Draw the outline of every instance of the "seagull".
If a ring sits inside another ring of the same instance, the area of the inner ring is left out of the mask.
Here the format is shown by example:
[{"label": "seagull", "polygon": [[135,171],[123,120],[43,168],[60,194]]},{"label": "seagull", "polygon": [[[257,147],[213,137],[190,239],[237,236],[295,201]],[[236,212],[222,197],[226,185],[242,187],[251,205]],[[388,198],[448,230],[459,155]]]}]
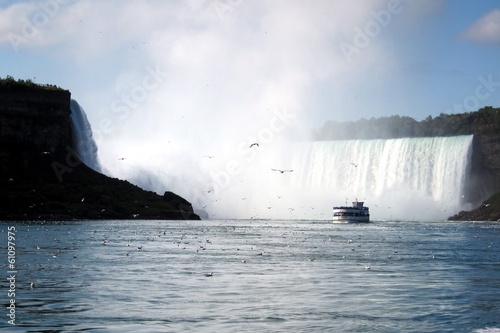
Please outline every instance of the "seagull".
[{"label": "seagull", "polygon": [[55,259],[58,255],[60,251],[60,249],[57,249],[56,253],[55,251],[53,256]]},{"label": "seagull", "polygon": [[40,154],[42,155],[51,155],[51,153],[47,151],[45,151]]},{"label": "seagull", "polygon": [[359,166],[358,165],[352,162],[349,163],[355,167]]},{"label": "seagull", "polygon": [[213,272],[209,273],[207,273],[206,272],[205,277],[212,277],[213,276]]},{"label": "seagull", "polygon": [[209,158],[210,159],[215,157],[210,155],[204,155],[206,156],[202,156],[205,157]]},{"label": "seagull", "polygon": [[286,170],[276,169],[272,169],[270,170],[277,171],[283,174],[285,172],[293,172],[293,170]]},{"label": "seagull", "polygon": [[31,289],[34,289],[35,288],[35,284],[32,280],[30,284]]},{"label": "seagull", "polygon": [[255,147],[253,146],[259,147],[259,144],[257,143],[253,143],[248,147],[250,148]]},{"label": "seagull", "polygon": [[119,160],[125,160],[127,158],[122,157],[120,158],[117,159]]}]

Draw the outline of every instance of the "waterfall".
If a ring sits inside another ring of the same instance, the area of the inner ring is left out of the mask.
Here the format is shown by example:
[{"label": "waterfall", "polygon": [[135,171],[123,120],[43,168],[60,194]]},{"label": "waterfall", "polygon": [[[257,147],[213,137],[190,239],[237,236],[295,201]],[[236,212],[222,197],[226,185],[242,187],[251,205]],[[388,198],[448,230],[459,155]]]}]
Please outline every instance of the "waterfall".
[{"label": "waterfall", "polygon": [[[369,207],[372,220],[444,220],[462,210],[471,209],[470,204],[464,201],[471,168],[472,146],[473,136],[467,136],[373,140],[324,141],[308,142],[283,142],[276,140],[250,148],[245,144],[225,155],[219,154],[214,158],[194,156],[190,159],[164,155],[161,163],[137,168],[129,168],[120,174],[121,178],[128,179],[137,185],[161,193],[166,189],[183,194],[195,207],[202,208],[214,219],[236,218],[303,219],[331,220],[333,206],[348,204],[357,199]],[[274,169],[290,170],[294,171],[281,173]]]},{"label": "waterfall", "polygon": [[472,153],[472,136],[457,136],[453,137],[411,138],[384,140],[359,140],[299,143],[290,158],[290,164],[297,172],[291,180],[292,188],[300,188],[310,195],[317,193],[338,198],[340,194],[345,197],[341,204],[356,198],[375,204],[383,211],[380,216],[395,216],[391,210],[397,211],[397,216],[430,218],[434,216],[443,217],[451,216],[463,206],[464,191],[470,170],[470,160]]},{"label": "waterfall", "polygon": [[75,100],[71,99],[70,105],[73,136],[73,143],[80,160],[95,171],[101,172],[101,167],[98,159],[97,150],[97,146],[93,138],[91,127],[84,110]]},{"label": "waterfall", "polygon": [[[250,158],[241,155],[239,160],[228,162],[238,166],[231,175],[221,167],[212,173],[212,187],[215,191],[205,195],[202,203],[210,215],[244,218],[256,217],[260,218],[331,219],[333,206],[348,204],[357,199],[368,205],[373,220],[395,219],[408,220],[443,220],[461,210],[469,208],[464,201],[464,193],[470,171],[470,161],[472,153],[472,136],[456,136],[454,137],[410,138],[383,140],[361,140],[281,143],[264,147]],[[293,169],[293,172],[279,173],[271,169]]]}]

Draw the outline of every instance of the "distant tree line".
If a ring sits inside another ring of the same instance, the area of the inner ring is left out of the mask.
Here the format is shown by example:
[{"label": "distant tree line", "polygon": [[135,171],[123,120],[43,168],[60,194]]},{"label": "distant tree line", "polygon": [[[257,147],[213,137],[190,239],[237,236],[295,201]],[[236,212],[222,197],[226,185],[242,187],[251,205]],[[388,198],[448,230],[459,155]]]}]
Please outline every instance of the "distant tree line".
[{"label": "distant tree line", "polygon": [[427,137],[481,134],[500,132],[500,108],[495,108],[488,106],[474,112],[455,114],[446,114],[442,113],[438,116],[434,118],[430,116],[419,122],[412,118],[407,116],[394,116],[368,119],[363,118],[354,122],[345,122],[329,121],[324,124],[323,127],[315,131],[314,136],[315,140],[337,140],[360,139],[386,139],[410,137]]},{"label": "distant tree line", "polygon": [[12,76],[8,75],[4,78],[0,78],[0,89],[9,89],[18,91],[29,90],[65,90],[55,85],[45,84],[38,84],[30,79],[25,80],[21,79],[16,80]]}]

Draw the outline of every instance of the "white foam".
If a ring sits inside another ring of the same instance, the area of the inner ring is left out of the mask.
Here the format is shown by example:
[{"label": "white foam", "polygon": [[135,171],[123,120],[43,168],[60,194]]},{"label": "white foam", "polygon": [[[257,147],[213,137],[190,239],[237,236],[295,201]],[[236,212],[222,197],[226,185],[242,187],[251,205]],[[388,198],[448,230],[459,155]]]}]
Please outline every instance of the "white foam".
[{"label": "white foam", "polygon": [[478,329],[473,331],[475,333],[500,333],[500,328],[491,328],[487,327],[487,328]]}]

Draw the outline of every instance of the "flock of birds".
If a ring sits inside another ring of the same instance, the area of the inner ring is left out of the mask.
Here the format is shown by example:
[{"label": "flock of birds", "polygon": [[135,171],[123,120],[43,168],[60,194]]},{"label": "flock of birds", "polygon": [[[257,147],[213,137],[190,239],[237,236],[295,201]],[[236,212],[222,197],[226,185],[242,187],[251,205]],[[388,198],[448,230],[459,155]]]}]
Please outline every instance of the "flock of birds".
[{"label": "flock of birds", "polygon": [[[272,168],[269,170],[277,172],[281,174],[293,172],[295,170],[291,169],[282,169]],[[261,145],[257,142],[253,142],[255,143],[251,143],[248,147],[249,149],[261,147],[259,146]],[[216,199],[202,205],[202,209],[203,209],[207,208],[210,202],[216,202],[219,200],[217,199]],[[211,188],[212,189],[205,190],[205,193],[209,194],[214,192],[215,189]],[[212,159],[216,157],[213,155],[204,155],[203,157],[210,159]],[[271,209],[271,207],[267,205],[266,209]],[[247,197],[243,197],[242,200],[247,200]],[[252,219],[256,218],[256,216],[251,216],[251,220]],[[282,198],[282,196],[278,195],[277,198]],[[215,217],[214,213],[210,216]]]},{"label": "flock of birds", "polygon": [[[201,205],[201,209],[206,209],[210,204],[219,201],[219,199],[214,199],[205,197],[205,203]],[[276,172],[280,174],[290,173],[294,172],[294,169],[288,169],[270,168],[270,170]],[[261,146],[258,142],[252,142],[247,148],[252,149],[258,148]],[[209,194],[213,193],[216,190],[213,188],[209,188],[211,189],[204,190],[204,193]],[[213,155],[203,155],[204,158],[213,159],[217,157]],[[293,218],[294,208],[288,208],[289,212]],[[349,162],[349,164],[356,168],[359,165],[353,162]],[[121,157],[117,159],[123,161],[127,158],[125,157]],[[253,219],[259,217],[256,215],[254,215],[249,218]],[[277,195],[278,199],[280,199],[284,196],[280,195]],[[270,209],[273,207],[267,206],[264,208]],[[247,200],[247,197],[243,197],[242,200]],[[215,217],[215,214],[211,214],[211,217]],[[323,211],[320,215],[324,215]],[[134,219],[138,216],[133,216]],[[240,182],[244,182],[241,179]],[[310,208],[314,210],[314,207]],[[321,216],[317,216],[318,218]]]},{"label": "flock of birds", "polygon": [[[52,248],[37,246],[36,250],[42,255],[48,252],[54,260],[58,260],[62,255],[66,261],[71,257],[75,260],[82,260],[83,264],[92,265],[92,253],[122,253],[124,259],[133,257],[133,253],[140,253],[146,250],[146,257],[160,259],[162,254],[169,253],[181,256],[185,255],[192,256],[202,255],[209,268],[215,268],[221,266],[216,262],[228,260],[232,262],[238,260],[243,264],[261,264],[262,260],[279,265],[286,261],[288,265],[304,267],[299,261],[313,262],[320,260],[323,265],[339,264],[359,266],[365,260],[364,270],[372,270],[372,266],[368,263],[371,258],[371,252],[377,247],[387,251],[384,258],[389,260],[398,255],[397,244],[403,244],[401,235],[384,235],[382,239],[376,240],[362,229],[334,227],[330,224],[314,224],[280,225],[264,222],[257,223],[249,222],[223,225],[207,224],[188,226],[171,221],[169,226],[145,229],[129,230],[122,232],[118,229],[92,230],[79,236],[71,245],[60,248]],[[205,272],[194,273],[206,278],[213,278],[217,273],[210,269]],[[92,251],[79,252],[80,248],[96,248]],[[389,244],[385,246],[372,246],[376,242]],[[31,280],[30,288],[35,289],[35,282]],[[377,260],[379,262],[381,254],[376,252]],[[432,259],[436,259],[435,253],[430,253]],[[186,264],[194,260],[185,258]],[[80,258],[77,254],[84,254]],[[37,281],[42,285],[44,281]],[[101,247],[100,251],[95,247]]]},{"label": "flock of birds", "polygon": [[[269,170],[282,174],[294,172],[294,169],[284,169],[272,168]],[[257,142],[253,142],[255,143],[251,143],[248,147],[249,149],[260,147],[259,143]],[[218,200],[219,199],[214,199],[216,200],[209,201],[204,204],[201,208],[204,209],[208,207],[210,203],[217,202]],[[212,189],[205,190],[205,193],[209,194],[214,192],[215,188],[210,188]],[[203,157],[210,159],[212,159],[216,157],[213,155],[204,155]],[[359,165],[353,162],[349,162],[349,164],[355,168],[359,167],[357,166]],[[292,217],[293,216],[294,208],[288,208],[288,209],[290,213]],[[252,219],[258,218],[257,214],[250,217]],[[324,212],[320,212],[318,218],[323,215],[324,215]],[[280,199],[284,196],[280,195],[277,195],[278,199]],[[266,206],[267,209],[271,209],[273,207],[269,206]],[[247,197],[243,197],[242,200],[247,200]],[[217,215],[213,214],[210,216],[214,217]],[[314,210],[314,207],[311,207],[312,210]],[[303,208],[305,207],[300,207]]]}]

